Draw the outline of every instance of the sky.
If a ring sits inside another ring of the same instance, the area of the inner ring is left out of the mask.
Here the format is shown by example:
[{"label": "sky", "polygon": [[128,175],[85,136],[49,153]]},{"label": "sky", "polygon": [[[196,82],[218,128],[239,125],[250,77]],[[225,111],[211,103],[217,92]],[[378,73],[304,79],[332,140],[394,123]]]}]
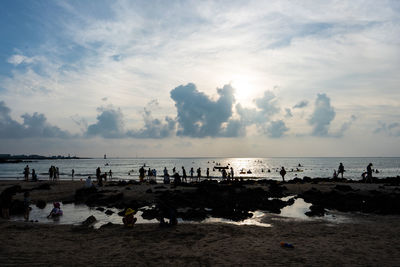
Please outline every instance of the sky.
[{"label": "sky", "polygon": [[263,157],[400,156],[400,1],[373,0],[353,1],[222,1],[95,1],[5,0],[0,2],[0,154],[74,155],[84,157],[160,157]]}]

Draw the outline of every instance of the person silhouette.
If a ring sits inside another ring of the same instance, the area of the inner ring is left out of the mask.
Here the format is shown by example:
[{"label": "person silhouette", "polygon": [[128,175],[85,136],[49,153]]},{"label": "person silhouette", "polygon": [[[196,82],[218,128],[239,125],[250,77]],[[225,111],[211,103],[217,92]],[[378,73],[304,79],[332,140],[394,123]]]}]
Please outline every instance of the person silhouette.
[{"label": "person silhouette", "polygon": [[342,163],[340,163],[338,169],[337,175],[338,173],[338,175],[341,174],[341,178],[343,178],[344,171],[345,173],[344,167]]},{"label": "person silhouette", "polygon": [[285,181],[284,178],[286,174],[286,171],[284,167],[282,167],[280,171],[280,175],[282,176],[283,182]]}]

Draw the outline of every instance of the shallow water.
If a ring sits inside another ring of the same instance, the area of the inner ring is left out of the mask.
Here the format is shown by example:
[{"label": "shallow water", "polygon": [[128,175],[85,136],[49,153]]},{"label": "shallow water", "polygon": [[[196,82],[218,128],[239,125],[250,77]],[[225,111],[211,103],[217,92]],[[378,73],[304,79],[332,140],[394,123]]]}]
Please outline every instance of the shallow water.
[{"label": "shallow water", "polygon": [[[93,227],[98,228],[106,223],[122,224],[122,217],[118,215],[119,210],[115,208],[106,208],[103,212],[85,205],[66,204],[61,206],[64,215],[56,218],[47,218],[53,206],[50,202],[44,209],[40,209],[35,206],[31,206],[30,218],[28,219],[42,223],[66,224],[75,225],[79,225],[89,217],[93,215],[97,220]],[[300,198],[296,198],[294,204],[282,208],[280,214],[272,214],[261,211],[252,212],[252,217],[242,221],[238,222],[222,218],[209,217],[199,223],[224,223],[238,225],[250,225],[264,227],[270,227],[273,225],[267,222],[278,218],[285,219],[308,220],[325,220],[334,223],[341,223],[349,220],[348,216],[341,214],[335,214],[331,212],[322,217],[309,217],[305,215],[311,205]],[[151,223],[159,223],[157,219],[147,220],[142,217],[143,212],[139,209],[135,215],[138,224]],[[200,222],[185,221],[178,217],[178,223],[198,223]],[[17,221],[22,221],[24,220],[23,216],[16,216],[11,219]],[[290,196],[281,199],[285,201],[295,197],[294,196]],[[104,212],[110,209],[113,213],[109,216]],[[149,207],[143,207],[141,209],[151,208]]]},{"label": "shallow water", "polygon": [[[166,167],[170,175],[174,174],[171,170],[175,167],[178,172],[182,175],[182,165],[186,170],[189,177],[190,175],[189,171],[193,166],[196,175],[196,170],[200,167],[203,178],[206,173],[206,169],[209,168],[211,177],[217,178],[221,178],[221,172],[212,169],[215,165],[232,167],[236,177],[253,177],[280,180],[279,170],[283,165],[287,171],[285,179],[289,180],[297,177],[301,178],[305,176],[313,177],[332,177],[333,171],[338,169],[339,163],[343,163],[346,171],[344,177],[351,179],[360,180],[363,172],[370,161],[374,164],[373,168],[379,169],[379,173],[374,174],[375,177],[394,177],[400,174],[400,158],[365,158],[361,157],[345,158],[336,157],[326,158],[312,158],[293,157],[289,158],[147,158],[117,159],[119,158],[107,159],[70,159],[48,160],[39,160],[28,163],[14,163],[0,164],[0,179],[23,179],[23,168],[28,164],[31,170],[35,169],[39,179],[48,180],[48,170],[51,165],[59,167],[60,173],[60,179],[72,180],[71,173],[72,169],[76,170],[74,179],[78,180],[86,178],[88,176],[95,176],[96,167],[100,167],[102,172],[112,170],[113,175],[113,179],[138,180],[138,171],[141,166],[146,165],[145,169],[156,169],[157,173],[157,181],[161,183],[164,166]],[[242,169],[246,172],[243,174],[239,174]],[[252,174],[247,174],[247,170],[251,170]],[[298,167],[299,163],[303,167]],[[295,171],[297,167],[299,171]]]}]

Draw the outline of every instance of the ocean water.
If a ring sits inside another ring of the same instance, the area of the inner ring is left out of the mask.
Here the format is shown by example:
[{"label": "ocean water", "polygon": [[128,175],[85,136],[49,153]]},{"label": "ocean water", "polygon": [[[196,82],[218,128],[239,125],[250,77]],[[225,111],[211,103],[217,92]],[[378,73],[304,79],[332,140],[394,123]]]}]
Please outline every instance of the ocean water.
[{"label": "ocean water", "polygon": [[[138,180],[139,168],[144,165],[146,170],[150,169],[156,169],[158,182],[162,180],[164,166],[168,169],[168,173],[172,175],[174,166],[179,174],[182,174],[182,166],[185,167],[188,177],[190,176],[190,168],[194,168],[194,176],[197,176],[196,170],[200,167],[202,176],[206,176],[206,169],[210,168],[210,176],[214,178],[220,178],[222,173],[213,167],[218,166],[228,166],[233,168],[235,176],[240,177],[254,177],[262,179],[266,178],[280,180],[279,170],[283,165],[287,172],[285,179],[289,180],[297,177],[302,178],[306,176],[314,178],[319,177],[325,178],[332,177],[334,169],[336,171],[341,161],[346,169],[344,177],[349,179],[360,180],[361,176],[369,163],[373,163],[373,168],[379,171],[379,173],[374,173],[374,177],[394,177],[400,175],[400,158],[379,157],[375,158],[300,158],[293,157],[289,158],[125,158],[121,159],[117,158],[107,159],[69,159],[47,160],[39,160],[27,163],[12,163],[0,164],[0,179],[23,179],[23,171],[25,166],[29,165],[30,170],[35,169],[38,179],[43,180],[48,179],[48,171],[51,165],[58,166],[61,180],[71,180],[71,170],[75,169],[75,175],[74,179],[84,179],[88,176],[95,176],[96,168],[99,166],[102,172],[108,172],[112,169],[112,174],[113,180]],[[251,173],[247,173],[250,169]]]},{"label": "ocean water", "polygon": [[[206,169],[210,168],[210,176],[214,178],[221,178],[221,173],[213,166],[228,166],[233,168],[235,176],[240,177],[253,177],[262,179],[266,178],[270,179],[281,180],[279,170],[283,165],[287,171],[285,179],[289,180],[297,177],[302,178],[306,176],[314,178],[317,177],[328,178],[332,177],[334,170],[337,170],[339,163],[343,163],[346,171],[344,177],[349,179],[360,180],[361,174],[365,171],[368,164],[373,162],[373,168],[379,171],[379,173],[374,173],[374,177],[382,178],[385,177],[394,177],[400,175],[400,157],[378,157],[374,158],[360,157],[341,158],[337,157],[304,157],[290,157],[288,158],[131,158],[93,159],[69,159],[47,160],[39,160],[27,163],[14,163],[0,164],[0,179],[23,179],[23,171],[25,166],[29,165],[30,171],[34,168],[39,180],[47,180],[49,167],[53,165],[59,168],[60,176],[60,180],[71,180],[71,170],[75,170],[75,180],[84,179],[88,176],[95,176],[96,167],[100,167],[102,172],[108,172],[112,170],[113,175],[113,180],[138,180],[139,168],[144,165],[146,170],[150,169],[156,169],[157,173],[157,181],[162,181],[164,166],[168,169],[169,174],[172,175],[174,166],[179,174],[182,174],[182,166],[185,167],[188,177],[190,176],[190,169],[193,168],[195,178],[197,168],[201,168],[203,178],[206,174]],[[251,173],[247,173],[250,169]]]}]

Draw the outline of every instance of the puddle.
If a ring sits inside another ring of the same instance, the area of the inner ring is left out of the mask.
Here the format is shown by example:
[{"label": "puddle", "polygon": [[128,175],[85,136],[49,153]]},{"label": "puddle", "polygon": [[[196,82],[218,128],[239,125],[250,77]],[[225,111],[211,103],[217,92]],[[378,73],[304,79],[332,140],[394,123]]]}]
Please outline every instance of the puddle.
[{"label": "puddle", "polygon": [[327,210],[327,213],[323,216],[319,217],[315,216],[316,217],[310,217],[305,214],[306,212],[310,211],[310,206],[313,204],[305,202],[302,198],[296,198],[292,196],[281,198],[281,200],[286,201],[292,198],[295,198],[294,204],[285,207],[281,209],[281,213],[276,215],[277,217],[281,218],[285,218],[301,220],[310,220],[308,221],[315,220],[326,221],[330,223],[342,223],[350,221],[350,218],[342,213],[335,211]]},{"label": "puddle", "polygon": [[238,222],[233,221],[231,220],[220,218],[215,218],[211,217],[204,220],[200,223],[224,223],[238,225],[250,225],[264,227],[270,227],[273,225],[266,223],[261,222],[266,215],[267,214],[261,211],[254,211],[256,212],[251,212],[253,216],[251,218]]},{"label": "puddle", "polygon": [[[40,209],[35,206],[31,205],[32,211],[31,209],[29,220],[37,221],[40,223],[48,223],[63,224],[78,225],[85,221],[89,216],[93,215],[97,219],[97,223],[94,224],[94,228],[98,228],[102,225],[106,224],[110,222],[114,224],[122,224],[122,217],[117,214],[120,210],[113,208],[105,208],[105,210],[110,210],[115,213],[108,215],[101,211],[89,207],[85,205],[81,205],[69,204],[61,205],[61,209],[63,210],[63,216],[55,218],[46,218],[52,209],[53,205],[49,203],[44,209]],[[138,210],[135,216],[138,224],[151,223],[158,223],[158,220],[147,220],[142,218],[142,211]],[[23,216],[16,216],[11,218],[12,220],[17,221],[22,221],[24,220]]]},{"label": "puddle", "polygon": [[[250,225],[264,227],[271,227],[272,225],[268,223],[264,221],[277,219],[282,220],[286,219],[309,220],[324,220],[331,223],[340,223],[347,222],[351,219],[348,216],[338,212],[330,211],[323,217],[308,217],[305,213],[310,210],[311,203],[307,203],[301,198],[296,198],[293,204],[282,208],[280,214],[272,214],[261,211],[252,212],[252,217],[242,221],[238,222],[222,218],[210,217],[200,222],[201,223],[224,223],[238,225]],[[119,210],[115,208],[105,208],[105,210],[111,210],[114,214],[108,215],[103,211],[96,210],[96,208],[91,208],[85,205],[66,204],[61,206],[64,215],[55,219],[52,218],[48,219],[47,217],[53,207],[52,203],[48,203],[44,209],[40,209],[33,205],[31,205],[32,209],[30,213],[30,220],[37,221],[40,223],[48,223],[63,224],[78,225],[85,221],[89,216],[93,215],[98,221],[94,225],[95,229],[107,223],[122,224],[122,217],[118,215]],[[143,207],[134,215],[137,219],[137,224],[154,223],[158,224],[160,222],[156,219],[148,220],[142,217],[143,212],[141,210],[153,208],[151,207]],[[15,221],[24,221],[23,216],[13,216],[11,219]],[[185,221],[177,217],[178,223],[198,223],[193,221]],[[294,197],[294,195],[280,199],[286,201]]]}]

